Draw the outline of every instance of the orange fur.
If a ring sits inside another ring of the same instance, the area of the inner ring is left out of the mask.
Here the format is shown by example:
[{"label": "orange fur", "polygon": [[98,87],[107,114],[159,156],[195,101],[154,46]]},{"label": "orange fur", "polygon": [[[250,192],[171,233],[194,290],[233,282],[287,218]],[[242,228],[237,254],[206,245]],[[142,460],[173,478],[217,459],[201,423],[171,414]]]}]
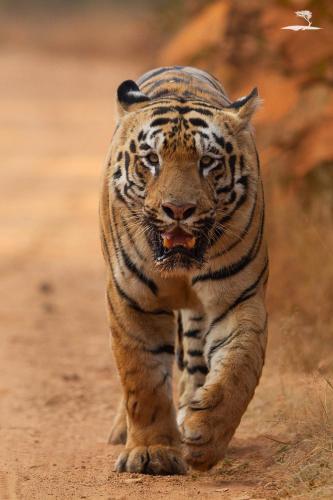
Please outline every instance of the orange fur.
[{"label": "orange fur", "polygon": [[[264,237],[264,202],[257,157],[249,120],[258,103],[257,93],[253,92],[247,100],[231,105],[219,83],[207,74],[191,68],[166,68],[144,75],[137,83],[125,82],[118,90],[120,119],[114,135],[104,175],[100,208],[103,250],[107,265],[107,293],[113,350],[125,395],[109,439],[114,443],[126,440],[126,449],[118,459],[117,470],[155,474],[185,473],[187,463],[199,469],[208,469],[223,456],[258,383],[264,361],[267,331],[267,318],[264,303],[265,284],[268,278],[267,253]],[[181,311],[184,333],[179,346],[184,352],[181,362],[183,366],[180,389],[178,427],[172,397],[172,371],[176,326],[175,311]],[[180,249],[166,254],[159,235],[176,226],[194,237],[199,246],[188,254]],[[181,206],[195,206],[195,212],[185,220],[170,220],[170,213],[163,208],[165,203]],[[201,165],[200,157],[211,155],[211,172]],[[159,157],[159,165],[149,163],[149,150]]]}]

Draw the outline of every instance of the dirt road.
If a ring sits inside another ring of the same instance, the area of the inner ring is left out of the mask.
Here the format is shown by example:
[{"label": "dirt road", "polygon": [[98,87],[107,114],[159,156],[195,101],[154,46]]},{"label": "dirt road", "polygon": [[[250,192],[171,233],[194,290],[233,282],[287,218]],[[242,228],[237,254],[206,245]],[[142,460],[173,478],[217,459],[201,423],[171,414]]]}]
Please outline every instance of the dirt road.
[{"label": "dirt road", "polygon": [[0,499],[56,499],[101,498],[110,499],[147,498],[224,498],[241,499],[273,497],[277,466],[276,455],[279,445],[264,435],[270,427],[271,396],[280,397],[267,368],[258,392],[232,444],[227,460],[208,473],[191,473],[186,477],[148,477],[113,473],[113,464],[120,448],[105,444],[119,395],[119,385],[109,346],[104,300],[103,264],[99,244],[97,214],[100,172],[113,126],[113,98],[116,85],[124,79],[137,76],[142,69],[130,61],[91,61],[12,51],[1,54],[0,67],[2,76],[0,87],[2,120],[0,134],[2,143],[0,196],[1,204],[1,290],[0,313],[1,326],[0,379]]}]

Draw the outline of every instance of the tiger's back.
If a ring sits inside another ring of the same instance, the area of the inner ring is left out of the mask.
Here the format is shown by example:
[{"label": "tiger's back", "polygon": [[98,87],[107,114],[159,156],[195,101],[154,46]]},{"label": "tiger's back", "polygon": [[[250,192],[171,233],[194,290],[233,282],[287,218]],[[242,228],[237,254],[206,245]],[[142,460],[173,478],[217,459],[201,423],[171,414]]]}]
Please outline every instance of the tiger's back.
[{"label": "tiger's back", "polygon": [[188,101],[195,101],[199,99],[214,106],[221,107],[229,106],[230,101],[227,97],[224,89],[220,82],[204,71],[191,67],[174,66],[176,67],[167,67],[161,68],[147,72],[138,79],[137,83],[140,89],[152,99],[156,99],[174,97]]}]

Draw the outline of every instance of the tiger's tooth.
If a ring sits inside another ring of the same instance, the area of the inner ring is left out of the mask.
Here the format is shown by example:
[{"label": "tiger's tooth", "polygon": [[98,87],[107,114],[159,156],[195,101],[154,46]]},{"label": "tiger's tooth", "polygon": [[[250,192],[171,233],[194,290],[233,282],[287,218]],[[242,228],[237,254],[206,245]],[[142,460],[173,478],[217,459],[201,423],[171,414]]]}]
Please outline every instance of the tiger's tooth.
[{"label": "tiger's tooth", "polygon": [[165,236],[163,236],[163,246],[168,249],[172,248],[173,244],[172,246],[172,240],[169,238]]},{"label": "tiger's tooth", "polygon": [[196,241],[196,239],[197,238],[193,237],[192,238],[187,240],[186,242],[186,246],[188,249],[192,249],[195,245]]}]

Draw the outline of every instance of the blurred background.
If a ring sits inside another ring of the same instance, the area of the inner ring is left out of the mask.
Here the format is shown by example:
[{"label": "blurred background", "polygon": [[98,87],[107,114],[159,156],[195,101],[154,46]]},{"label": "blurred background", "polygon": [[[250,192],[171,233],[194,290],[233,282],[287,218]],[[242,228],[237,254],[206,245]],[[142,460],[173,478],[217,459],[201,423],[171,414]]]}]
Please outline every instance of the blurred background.
[{"label": "blurred background", "polygon": [[[230,462],[209,477],[211,482],[229,478],[248,478],[250,497],[277,498],[302,494],[302,498],[332,498],[333,409],[333,230],[333,9],[331,0],[154,0],[46,0],[0,0],[0,152],[1,158],[0,209],[1,225],[0,240],[1,264],[0,435],[3,445],[0,454],[0,498],[42,498],[55,492],[63,498],[90,498],[91,492],[119,491],[128,498],[133,494],[131,487],[108,475],[110,461],[117,453],[105,444],[109,423],[116,407],[119,388],[108,346],[106,317],[104,303],[104,265],[99,247],[98,212],[100,174],[115,122],[115,91],[121,80],[134,79],[152,67],[177,64],[197,66],[212,73],[221,80],[231,98],[236,99],[257,86],[264,103],[254,120],[266,193],[267,226],[271,263],[268,303],[270,314],[270,338],[265,375],[238,433],[244,444],[243,452],[231,452]],[[283,26],[307,23],[293,13],[303,8],[313,11],[312,25],[323,28],[317,31],[284,31]],[[177,482],[162,483],[166,495],[177,494]],[[193,486],[186,478],[181,485],[191,495]],[[199,483],[201,490],[214,497],[206,483]],[[52,449],[54,467],[46,458]]]}]

